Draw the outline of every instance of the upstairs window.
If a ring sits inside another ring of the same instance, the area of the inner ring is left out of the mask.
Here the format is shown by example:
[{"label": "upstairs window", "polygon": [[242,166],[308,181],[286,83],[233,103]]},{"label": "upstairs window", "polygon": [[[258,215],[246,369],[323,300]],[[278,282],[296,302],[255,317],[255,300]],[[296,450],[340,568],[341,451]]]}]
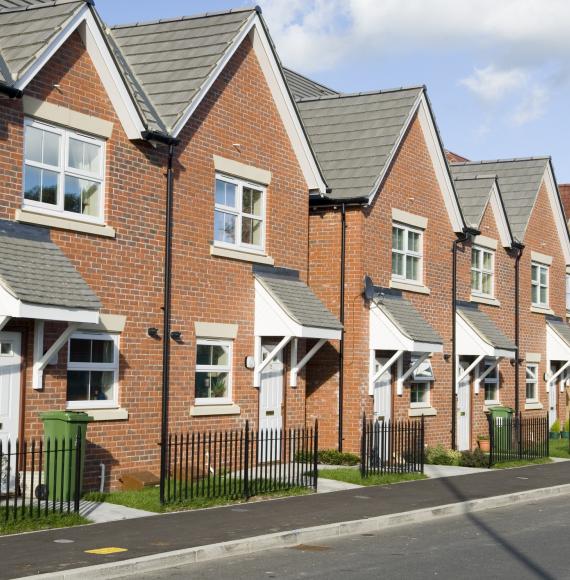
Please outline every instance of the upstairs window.
[{"label": "upstairs window", "polygon": [[549,277],[548,266],[538,263],[531,263],[531,293],[532,305],[540,307],[548,307],[548,289]]},{"label": "upstairs window", "polygon": [[236,179],[221,176],[217,176],[215,182],[215,210],[214,239],[216,245],[248,251],[263,252],[265,245],[265,216],[266,190],[260,186]]},{"label": "upstairs window", "polygon": [[422,277],[422,231],[403,225],[393,225],[392,230],[392,278],[395,280],[402,280],[421,283]]},{"label": "upstairs window", "polygon": [[471,289],[473,294],[489,297],[493,297],[494,287],[494,252],[476,247],[472,248],[471,273]]},{"label": "upstairs window", "polygon": [[72,131],[31,120],[26,120],[24,140],[24,176],[23,207],[88,221],[103,222],[103,206],[104,142]]}]

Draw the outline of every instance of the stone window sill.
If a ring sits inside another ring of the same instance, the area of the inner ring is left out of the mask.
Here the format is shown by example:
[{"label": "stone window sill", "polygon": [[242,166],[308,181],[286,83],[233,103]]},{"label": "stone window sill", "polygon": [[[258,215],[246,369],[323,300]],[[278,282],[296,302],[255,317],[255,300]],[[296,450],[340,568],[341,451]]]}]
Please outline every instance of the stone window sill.
[{"label": "stone window sill", "polygon": [[423,294],[430,295],[430,289],[425,286],[421,284],[416,284],[404,281],[392,279],[390,283],[390,288]]},{"label": "stone window sill", "polygon": [[110,421],[119,421],[128,420],[129,416],[127,409],[123,408],[118,408],[114,409],[73,409],[73,411],[79,411],[87,413],[95,422]]},{"label": "stone window sill", "polygon": [[241,411],[240,407],[234,404],[229,404],[227,405],[196,405],[192,406],[190,412],[190,416],[206,416],[229,415],[239,415]]},{"label": "stone window sill", "polygon": [[79,232],[96,235],[104,237],[115,238],[116,234],[115,229],[109,226],[85,222],[80,221],[58,216],[54,216],[23,209],[21,210],[17,209],[15,216],[16,221],[23,223]]},{"label": "stone window sill", "polygon": [[492,306],[499,307],[501,306],[500,301],[495,298],[481,296],[475,295],[471,295],[470,297],[470,301],[475,303],[479,303]]},{"label": "stone window sill", "polygon": [[528,402],[526,403],[525,404],[525,410],[541,410],[545,407],[539,402]]},{"label": "stone window sill", "polygon": [[531,312],[534,313],[546,315],[554,315],[554,311],[551,309],[547,307],[536,306],[532,305],[530,309]]},{"label": "stone window sill", "polygon": [[408,417],[434,416],[438,415],[437,414],[437,410],[432,407],[419,407],[417,408],[410,408],[408,411]]},{"label": "stone window sill", "polygon": [[268,265],[274,265],[274,259],[269,256],[223,247],[217,246],[211,243],[210,248],[210,255],[212,256],[237,260]]}]

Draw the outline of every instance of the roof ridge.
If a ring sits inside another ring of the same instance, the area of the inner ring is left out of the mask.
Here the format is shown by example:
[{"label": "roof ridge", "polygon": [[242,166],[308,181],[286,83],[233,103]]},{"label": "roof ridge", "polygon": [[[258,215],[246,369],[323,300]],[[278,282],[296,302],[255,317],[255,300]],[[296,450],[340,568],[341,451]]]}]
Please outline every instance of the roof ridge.
[{"label": "roof ridge", "polygon": [[133,23],[119,24],[108,27],[112,30],[141,27],[151,25],[184,21],[210,17],[235,13],[261,11],[257,5],[252,7],[235,8],[219,11],[211,11],[193,15],[168,18],[137,22]]},{"label": "roof ridge", "polygon": [[461,162],[450,162],[450,166],[457,166],[478,165],[500,163],[509,163],[521,161],[546,160],[550,160],[552,156],[546,155],[542,156],[530,156],[526,157],[510,158],[490,160],[485,160]]},{"label": "roof ridge", "polygon": [[333,99],[347,98],[363,96],[370,96],[389,93],[413,90],[425,90],[426,86],[424,85],[412,85],[410,86],[394,87],[394,88],[348,93],[339,93],[331,95],[324,95],[316,97],[308,97],[297,99],[296,102],[303,102]]}]

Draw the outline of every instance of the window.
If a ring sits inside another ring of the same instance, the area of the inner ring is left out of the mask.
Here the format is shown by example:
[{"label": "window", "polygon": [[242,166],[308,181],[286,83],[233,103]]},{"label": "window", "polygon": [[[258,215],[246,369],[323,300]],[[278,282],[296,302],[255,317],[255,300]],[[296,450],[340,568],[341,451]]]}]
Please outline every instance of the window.
[{"label": "window", "polygon": [[247,250],[263,251],[264,243],[265,189],[257,185],[226,177],[217,176],[215,182],[215,232],[214,237],[216,245],[231,247]]},{"label": "window", "polygon": [[[499,403],[499,368],[497,364],[494,368],[484,379],[485,399],[485,404]],[[484,369],[485,371],[495,364],[495,361],[484,362]]]},{"label": "window", "polygon": [[399,279],[421,283],[422,277],[422,232],[403,225],[394,225],[392,228],[392,278]]},{"label": "window", "polygon": [[28,209],[37,209],[47,212],[90,221],[103,222],[103,214],[104,142],[72,131],[26,119],[24,142],[24,180],[23,204]]},{"label": "window", "polygon": [[0,356],[12,356],[13,354],[12,348],[12,344],[8,342],[0,342]]},{"label": "window", "polygon": [[430,406],[430,382],[412,382],[411,385],[411,408],[426,407]]},{"label": "window", "polygon": [[471,288],[473,293],[485,296],[493,296],[494,290],[494,253],[491,251],[475,247],[472,249],[471,272]]},{"label": "window", "polygon": [[538,402],[538,394],[537,390],[538,380],[538,364],[526,364],[526,402]]},{"label": "window", "polygon": [[[412,376],[413,376],[410,386],[410,406],[413,408],[426,407],[430,407],[430,392],[431,384],[434,380],[434,376],[431,362],[428,358],[420,364],[413,372]],[[411,360],[413,366],[419,357],[414,355]]]},{"label": "window", "polygon": [[537,263],[532,263],[531,268],[531,292],[532,304],[536,306],[547,307],[548,305],[548,266]]},{"label": "window", "polygon": [[199,339],[197,343],[197,352],[195,382],[195,394],[196,404],[224,404],[231,403],[231,373],[232,343],[227,341]]},{"label": "window", "polygon": [[98,334],[78,334],[72,336],[69,341],[68,348],[67,381],[67,399],[69,408],[106,408],[118,406],[118,382],[119,360],[118,336]]}]

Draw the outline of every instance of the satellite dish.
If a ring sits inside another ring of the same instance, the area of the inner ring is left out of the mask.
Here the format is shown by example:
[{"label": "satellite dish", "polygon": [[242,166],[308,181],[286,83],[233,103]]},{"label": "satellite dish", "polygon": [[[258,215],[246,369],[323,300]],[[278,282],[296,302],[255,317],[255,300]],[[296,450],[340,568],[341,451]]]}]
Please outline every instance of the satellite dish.
[{"label": "satellite dish", "polygon": [[372,301],[375,295],[375,290],[372,279],[368,276],[365,276],[364,281],[364,295],[367,301]]}]

